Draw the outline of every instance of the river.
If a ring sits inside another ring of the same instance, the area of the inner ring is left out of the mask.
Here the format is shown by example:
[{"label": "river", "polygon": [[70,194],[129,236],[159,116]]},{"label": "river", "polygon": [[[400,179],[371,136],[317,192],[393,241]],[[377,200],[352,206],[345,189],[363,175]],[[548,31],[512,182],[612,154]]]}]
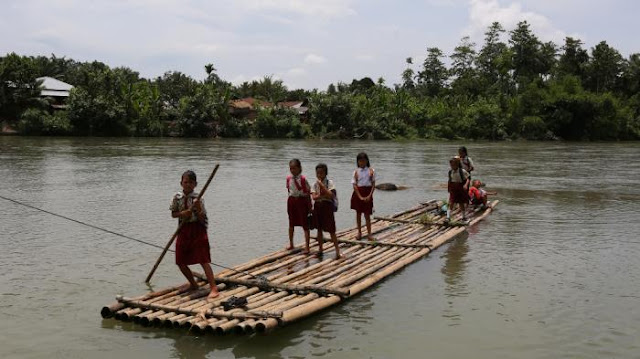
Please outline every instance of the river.
[{"label": "river", "polygon": [[[463,236],[344,303],[264,336],[196,336],[183,330],[155,329],[99,317],[101,306],[113,302],[116,294],[135,296],[151,289],[143,281],[161,250],[0,199],[0,358],[304,358],[308,357],[333,358],[635,358],[640,357],[640,159],[640,143],[474,142],[465,144],[476,164],[475,177],[484,180],[500,201],[497,210]],[[405,191],[375,193],[375,215],[392,214],[429,199],[445,199],[448,159],[461,143],[434,142],[298,141],[0,137],[0,195],[23,203],[161,246],[165,245],[176,227],[167,208],[173,193],[180,190],[180,174],[187,169],[195,170],[202,186],[216,162],[221,166],[204,198],[209,214],[213,262],[229,267],[282,248],[287,244],[286,179],[289,158],[301,158],[304,173],[312,177],[317,162],[326,162],[337,185],[340,208],[337,214],[338,229],[355,225],[355,216],[349,208],[350,180],[358,152],[367,151],[380,181],[409,186]],[[153,290],[184,282],[169,253],[153,277]],[[296,245],[302,242],[302,232],[296,232]]]}]

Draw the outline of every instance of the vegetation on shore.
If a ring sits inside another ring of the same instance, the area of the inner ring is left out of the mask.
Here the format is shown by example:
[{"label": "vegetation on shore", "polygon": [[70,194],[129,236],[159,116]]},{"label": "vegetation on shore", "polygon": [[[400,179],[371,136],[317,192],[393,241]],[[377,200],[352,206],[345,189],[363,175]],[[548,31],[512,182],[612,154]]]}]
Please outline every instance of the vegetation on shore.
[{"label": "vegetation on shore", "polygon": [[[382,78],[375,81],[367,77],[347,83],[332,84],[325,90],[288,90],[281,81],[269,77],[235,86],[219,77],[212,63],[205,66],[207,77],[201,82],[179,72],[171,71],[154,79],[143,79],[137,72],[125,67],[112,68],[100,62],[79,62],[62,57],[22,56],[12,53],[0,58],[0,118],[27,135],[125,136],[240,137],[271,138],[356,138],[501,139],[640,140],[640,52],[626,58],[604,41],[587,51],[579,39],[567,37],[562,45],[540,41],[525,21],[508,33],[497,21],[488,28],[480,50],[465,36],[454,49],[446,66],[444,51],[435,47],[428,47],[423,64],[414,64],[412,57],[406,59],[407,66],[402,73],[402,83],[388,86]],[[294,111],[283,107],[260,108],[252,119],[233,117],[229,111],[230,100],[251,97],[275,103],[282,101],[308,100],[309,114],[303,119]],[[52,110],[47,98],[41,98],[36,77],[52,76],[74,86],[64,110]]]}]

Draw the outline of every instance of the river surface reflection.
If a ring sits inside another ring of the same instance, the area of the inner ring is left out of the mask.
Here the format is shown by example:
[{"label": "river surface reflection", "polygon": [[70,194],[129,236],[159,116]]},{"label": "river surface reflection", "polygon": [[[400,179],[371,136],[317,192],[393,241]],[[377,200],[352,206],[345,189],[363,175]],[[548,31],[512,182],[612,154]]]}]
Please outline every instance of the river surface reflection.
[{"label": "river surface reflection", "polygon": [[[185,331],[143,327],[100,318],[98,311],[118,294],[135,295],[149,290],[143,280],[159,254],[157,249],[49,215],[0,199],[0,315],[2,319],[0,357],[128,358],[133,357],[176,358],[308,358],[470,357],[487,358],[637,358],[640,352],[638,324],[640,317],[640,218],[637,207],[640,202],[640,143],[465,143],[478,167],[475,176],[485,181],[501,203],[488,220],[469,229],[468,233],[352,299],[266,336],[199,337]],[[213,262],[233,266],[287,245],[285,186],[289,158],[301,158],[304,172],[311,177],[316,162],[326,162],[337,186],[341,207],[336,221],[339,229],[354,225],[354,216],[349,207],[351,173],[357,152],[367,151],[381,181],[408,186],[406,191],[375,193],[376,215],[393,214],[426,199],[446,199],[447,159],[456,152],[458,143],[440,142],[289,141],[0,137],[0,195],[142,240],[163,246],[176,228],[167,208],[184,169],[195,169],[202,183],[216,162],[222,165],[205,197],[209,214]],[[155,289],[183,281],[170,254],[159,268],[152,283]],[[302,232],[296,232],[296,244],[302,241]]]}]

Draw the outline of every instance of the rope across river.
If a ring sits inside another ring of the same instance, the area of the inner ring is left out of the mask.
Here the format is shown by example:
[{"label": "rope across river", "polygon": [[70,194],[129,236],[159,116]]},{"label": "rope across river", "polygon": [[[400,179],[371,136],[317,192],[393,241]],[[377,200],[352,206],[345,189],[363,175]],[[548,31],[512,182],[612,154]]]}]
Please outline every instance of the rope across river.
[{"label": "rope across river", "polygon": [[[22,202],[17,200],[0,195],[0,198],[13,203],[19,205],[35,210],[57,217],[104,232],[130,240],[157,248],[164,249],[162,246],[135,238],[119,233],[82,221],[59,214],[28,204]],[[212,265],[233,271],[240,274],[244,274],[261,281],[265,281],[263,276],[256,276],[244,271],[239,271],[229,267],[212,262],[211,263]],[[176,252],[172,249],[167,249],[172,252]]]}]

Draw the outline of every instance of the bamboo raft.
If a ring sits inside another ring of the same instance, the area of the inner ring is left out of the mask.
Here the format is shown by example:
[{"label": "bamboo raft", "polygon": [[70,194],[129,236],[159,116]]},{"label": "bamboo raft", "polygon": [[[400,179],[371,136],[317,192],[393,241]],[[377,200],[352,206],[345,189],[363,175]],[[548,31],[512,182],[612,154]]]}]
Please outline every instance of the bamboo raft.
[{"label": "bamboo raft", "polygon": [[[337,232],[342,258],[334,259],[333,242],[325,240],[323,247],[325,254],[322,258],[315,255],[319,248],[316,240],[308,256],[301,253],[302,248],[278,251],[234,267],[235,271],[225,270],[216,274],[216,281],[220,296],[213,299],[207,299],[210,289],[205,278],[199,275],[199,290],[188,292],[180,290],[181,285],[135,297],[116,296],[116,303],[101,308],[101,317],[134,322],[144,326],[159,326],[179,328],[186,328],[198,334],[209,333],[221,335],[233,332],[239,334],[263,333],[308,316],[352,297],[393,273],[428,254],[465,231],[465,226],[445,224],[445,218],[440,212],[440,203],[430,201],[387,218],[375,217],[372,221],[372,232],[377,241],[355,240],[357,227]],[[490,214],[499,201],[492,201],[485,211],[475,211],[470,218],[469,225],[475,224]],[[247,299],[243,306],[229,307],[237,298]],[[453,220],[460,219],[460,213],[454,213]]]}]

